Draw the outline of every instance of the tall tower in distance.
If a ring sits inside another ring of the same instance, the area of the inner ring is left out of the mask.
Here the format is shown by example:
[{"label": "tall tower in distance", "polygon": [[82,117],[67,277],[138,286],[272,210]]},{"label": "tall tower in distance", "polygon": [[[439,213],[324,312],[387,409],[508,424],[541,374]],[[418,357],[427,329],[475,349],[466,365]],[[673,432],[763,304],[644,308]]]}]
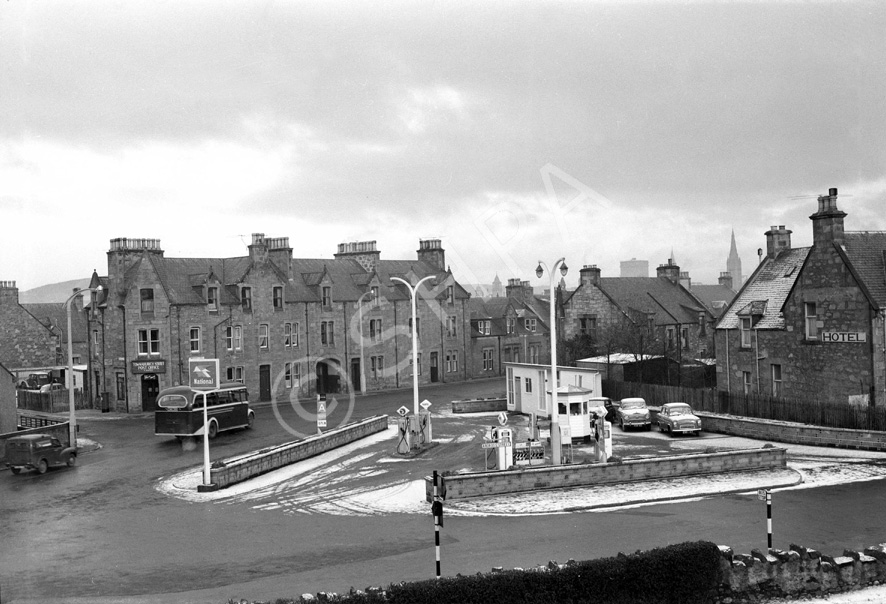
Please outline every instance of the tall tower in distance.
[{"label": "tall tower in distance", "polygon": [[731,275],[732,279],[733,289],[737,292],[743,283],[743,277],[742,273],[741,260],[738,255],[733,228],[731,238],[731,245],[729,254],[726,265],[727,267],[727,272]]}]

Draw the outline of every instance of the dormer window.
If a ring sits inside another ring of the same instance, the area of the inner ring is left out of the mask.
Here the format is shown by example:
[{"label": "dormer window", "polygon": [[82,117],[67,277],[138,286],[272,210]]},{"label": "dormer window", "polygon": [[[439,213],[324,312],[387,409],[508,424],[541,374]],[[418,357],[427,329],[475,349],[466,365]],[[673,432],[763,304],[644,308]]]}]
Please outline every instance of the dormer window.
[{"label": "dormer window", "polygon": [[512,334],[515,332],[516,322],[516,317],[507,317],[506,322],[506,330],[508,334]]},{"label": "dormer window", "polygon": [[446,291],[447,303],[449,304],[454,304],[454,286],[450,285],[446,287]]},{"label": "dormer window", "polygon": [[321,289],[321,299],[323,307],[330,307],[332,303],[331,294],[331,286],[323,286]]},{"label": "dormer window", "polygon": [[272,291],[273,299],[273,307],[275,311],[283,311],[283,286],[275,286]]},{"label": "dormer window", "polygon": [[477,326],[478,332],[482,335],[491,335],[491,321],[486,320],[479,321]]},{"label": "dormer window", "polygon": [[218,287],[207,287],[207,304],[210,312],[218,312]]},{"label": "dormer window", "polygon": [[252,302],[251,287],[246,286],[241,288],[241,307],[244,312],[252,312]]},{"label": "dormer window", "polygon": [[378,286],[371,286],[370,289],[371,295],[370,293],[370,298],[372,302],[373,306],[377,306],[379,298],[379,290]]},{"label": "dormer window", "polygon": [[751,339],[751,332],[752,322],[750,317],[742,317],[740,320],[740,346],[743,348],[750,348],[752,344]]},{"label": "dormer window", "polygon": [[148,288],[140,290],[140,310],[143,315],[147,314],[152,315],[154,312],[154,298],[153,289]]}]

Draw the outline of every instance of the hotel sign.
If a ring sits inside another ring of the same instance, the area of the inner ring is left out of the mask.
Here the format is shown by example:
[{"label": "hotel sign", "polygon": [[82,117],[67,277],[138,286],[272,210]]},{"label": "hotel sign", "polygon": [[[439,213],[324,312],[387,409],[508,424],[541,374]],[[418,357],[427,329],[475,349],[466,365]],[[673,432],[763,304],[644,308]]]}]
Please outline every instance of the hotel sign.
[{"label": "hotel sign", "polygon": [[166,373],[166,360],[146,360],[144,361],[134,360],[131,362],[132,366],[132,373],[135,374],[162,373]]},{"label": "hotel sign", "polygon": [[866,342],[866,332],[821,332],[821,338],[822,342],[839,343],[861,343]]}]

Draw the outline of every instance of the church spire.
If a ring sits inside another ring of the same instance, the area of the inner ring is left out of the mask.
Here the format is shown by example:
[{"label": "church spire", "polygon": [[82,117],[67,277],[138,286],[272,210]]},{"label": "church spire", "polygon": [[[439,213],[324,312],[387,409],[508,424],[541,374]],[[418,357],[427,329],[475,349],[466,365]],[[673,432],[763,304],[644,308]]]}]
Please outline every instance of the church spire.
[{"label": "church spire", "polygon": [[727,259],[727,271],[732,277],[733,288],[737,291],[741,286],[743,282],[741,260],[738,255],[734,232],[734,228],[733,227],[731,237],[731,243],[729,255]]}]

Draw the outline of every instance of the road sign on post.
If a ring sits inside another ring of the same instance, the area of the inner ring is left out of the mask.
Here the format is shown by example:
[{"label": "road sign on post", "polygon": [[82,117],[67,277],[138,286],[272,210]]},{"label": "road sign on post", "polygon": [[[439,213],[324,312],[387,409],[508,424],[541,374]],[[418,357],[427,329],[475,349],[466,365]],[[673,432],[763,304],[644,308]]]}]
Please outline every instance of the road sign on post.
[{"label": "road sign on post", "polygon": [[219,374],[219,359],[213,359],[191,358],[189,361],[189,386],[194,389],[201,390],[213,390],[218,389],[220,385]]},{"label": "road sign on post", "polygon": [[321,428],[327,427],[327,408],[326,401],[325,397],[318,395],[317,412],[317,419],[318,433],[322,432]]},{"label": "road sign on post", "polygon": [[[193,389],[207,391],[218,390],[220,385],[219,376],[219,359],[190,358],[189,363],[189,386]],[[204,469],[204,485],[198,485],[198,491],[206,491],[215,490],[218,486],[211,483],[209,444],[209,433],[208,402],[204,393],[203,398],[203,426],[202,431],[203,435]]]}]

